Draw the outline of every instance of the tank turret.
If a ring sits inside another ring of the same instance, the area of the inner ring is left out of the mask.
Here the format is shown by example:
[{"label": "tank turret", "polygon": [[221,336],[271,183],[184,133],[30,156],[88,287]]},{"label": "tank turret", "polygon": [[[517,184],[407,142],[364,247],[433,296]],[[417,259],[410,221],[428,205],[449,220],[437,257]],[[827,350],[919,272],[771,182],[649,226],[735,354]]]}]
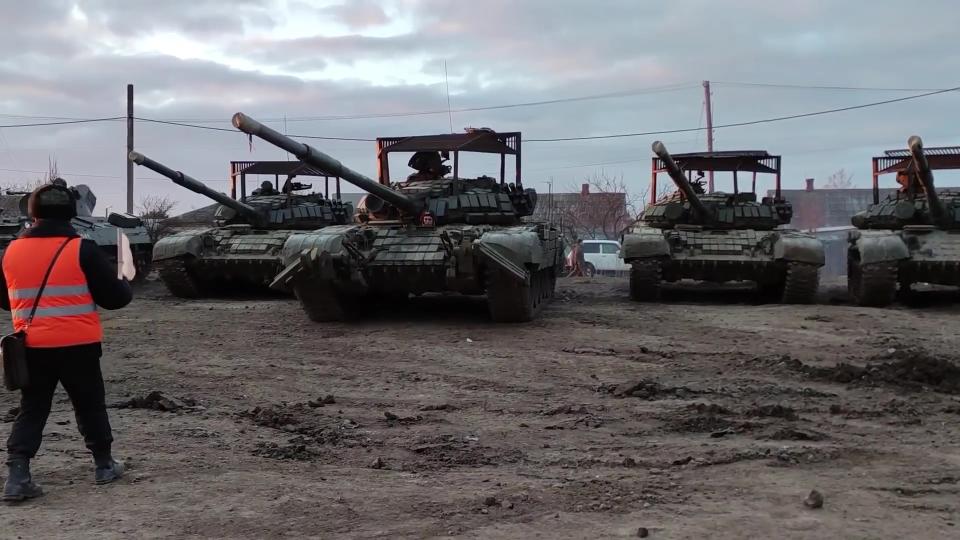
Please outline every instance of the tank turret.
[{"label": "tank turret", "polygon": [[216,191],[183,173],[172,169],[137,152],[130,152],[130,160],[170,179],[175,183],[221,204],[214,217],[216,226],[247,225],[256,229],[277,230],[312,230],[333,224],[349,223],[353,208],[348,204],[343,204],[339,199],[327,198],[320,194],[299,194],[295,192],[312,187],[289,179],[282,190],[261,188],[257,190],[243,202]]},{"label": "tank turret", "polygon": [[404,212],[413,215],[419,213],[423,208],[418,202],[355,171],[345,166],[338,160],[303,143],[298,142],[241,113],[236,113],[232,120],[234,126],[245,133],[256,136],[289,152],[302,161],[330,172],[371,194],[393,205]]},{"label": "tank turret", "polygon": [[[896,173],[898,188],[881,199],[878,182],[874,184],[874,204],[853,216],[851,222],[857,229],[872,230],[900,230],[905,227],[930,226],[945,229],[957,229],[960,224],[954,217],[954,209],[960,205],[960,193],[951,189],[937,190],[934,180],[933,169],[953,168],[950,163],[944,163],[944,156],[950,157],[960,151],[958,147],[942,147],[934,148],[930,159],[920,136],[911,136],[907,142],[907,149],[887,150],[884,156],[874,157],[874,170],[879,170],[878,174]],[[937,161],[931,165],[931,159]]]},{"label": "tank turret", "polygon": [[[779,175],[779,169],[767,163],[779,163],[779,157],[770,155],[763,151],[740,151],[685,154],[671,155],[662,142],[656,141],[652,146],[655,172],[666,172],[679,190],[649,204],[642,218],[648,226],[665,229],[681,226],[701,226],[705,228],[770,230],[789,223],[792,217],[792,207],[790,203],[777,197],[765,197],[759,203],[755,192],[738,192],[736,176],[737,171],[770,173]],[[683,171],[694,166],[714,171],[733,171],[735,193],[714,192],[705,193],[701,185],[690,182]],[[656,193],[656,182],[651,190]]]}]

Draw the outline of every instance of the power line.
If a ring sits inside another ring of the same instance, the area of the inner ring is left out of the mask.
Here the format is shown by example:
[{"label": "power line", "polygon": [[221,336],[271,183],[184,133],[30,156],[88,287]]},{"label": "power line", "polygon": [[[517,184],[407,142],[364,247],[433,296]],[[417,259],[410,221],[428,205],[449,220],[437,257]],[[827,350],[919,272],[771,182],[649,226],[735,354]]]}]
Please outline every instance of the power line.
[{"label": "power line", "polygon": [[[94,178],[108,180],[125,180],[126,176],[114,175],[110,175],[87,173],[82,173],[59,171],[60,175],[66,177]],[[26,173],[31,174],[46,174],[50,171],[20,169],[0,168],[0,172]],[[150,181],[165,181],[168,179],[161,177],[136,177],[137,181],[149,180]],[[197,179],[205,183],[226,183],[227,179]]]},{"label": "power line", "polygon": [[49,126],[62,125],[79,124],[112,121],[123,119],[125,117],[109,117],[107,118],[95,118],[81,119],[58,121],[35,123],[14,124],[0,125],[0,129],[5,128],[15,128],[32,127]]},{"label": "power line", "polygon": [[[960,86],[904,97],[850,106],[805,113],[742,122],[714,125],[714,129],[748,126],[823,115],[867,108],[922,98],[960,90]],[[696,128],[689,128],[642,132],[601,135],[535,139],[525,139],[525,142],[552,142],[609,139],[679,133],[701,131],[707,128],[698,127]]]},{"label": "power line", "polygon": [[[740,127],[818,116],[879,106],[923,98],[946,93],[958,91],[960,87],[954,87],[914,95],[856,105],[798,114],[740,122],[716,125],[712,126],[714,130],[723,128]],[[610,139],[704,131],[705,127],[699,126],[695,128],[686,128],[641,132],[615,134],[550,138],[539,138],[525,139],[525,142],[555,142]],[[136,118],[143,121],[209,130],[237,133],[232,129],[142,118]],[[358,138],[300,135],[291,134],[290,137],[310,139],[349,141],[371,142],[376,140],[371,138]]]},{"label": "power line", "polygon": [[728,86],[749,87],[760,87],[784,89],[811,90],[832,90],[855,91],[896,92],[933,92],[950,89],[938,88],[913,88],[891,87],[874,87],[852,86],[816,85],[786,84],[774,83],[765,83],[725,81],[711,81],[712,84],[716,84]]},{"label": "power line", "polygon": [[[551,105],[556,104],[607,99],[627,97],[638,95],[659,93],[676,91],[695,87],[692,83],[678,84],[588,95],[517,103],[447,109],[401,112],[386,112],[349,115],[336,115],[293,117],[288,117],[286,121],[297,122],[347,120],[389,118],[395,118],[468,112],[472,112]],[[176,122],[188,122],[197,124],[230,122],[223,119],[175,119]],[[278,122],[282,119],[266,117],[260,120],[264,122]]]},{"label": "power line", "polygon": [[44,120],[86,120],[87,118],[72,117],[52,116],[23,115],[11,114],[6,114],[0,113],[0,117],[7,118],[25,119]]},{"label": "power line", "polygon": [[[111,175],[88,174],[84,173],[75,173],[59,172],[59,174],[79,177],[102,178],[107,178],[118,179],[122,177]],[[0,168],[0,172],[13,172],[20,173],[43,174],[47,173],[50,171],[28,170],[20,169]]]},{"label": "power line", "polygon": [[[638,95],[670,92],[696,87],[694,83],[678,83],[676,84],[570,97],[506,104],[437,110],[369,113],[352,115],[330,115],[295,117],[285,120],[297,122],[364,119],[390,118],[468,112],[550,105],[554,104],[628,97]],[[951,89],[937,88],[871,87],[864,86],[816,85],[731,81],[716,81],[712,84],[741,87],[759,87],[785,89],[810,90],[875,91],[900,92],[925,92],[947,91]],[[59,125],[59,123],[81,123],[124,119],[124,117],[98,118],[86,118],[70,116],[56,116],[0,114],[0,117],[8,118],[48,120],[57,122],[4,126],[0,127],[24,127],[50,125]],[[165,120],[174,123],[191,123],[195,124],[214,123],[229,123],[227,119],[205,119],[176,118]],[[266,117],[261,120],[267,122],[280,122],[281,118]]]},{"label": "power line", "polygon": [[[235,129],[214,127],[181,122],[169,121],[139,117],[135,117],[135,120],[159,124],[215,131],[224,132],[235,134],[241,134],[243,133]],[[374,142],[376,139],[366,138],[336,137],[334,136],[320,136],[289,134],[288,137],[296,138],[343,141],[362,142]]]},{"label": "power line", "polygon": [[239,133],[237,130],[229,128],[222,128],[210,126],[205,126],[182,122],[153,119],[135,116],[134,120],[165,125],[170,125],[198,129],[235,133]]},{"label": "power line", "polygon": [[[714,129],[748,126],[856,110],[906,101],[957,91],[960,87],[946,88],[909,96],[844,107],[742,122],[724,124],[713,126]],[[609,139],[702,131],[707,128],[699,126],[695,128],[688,128],[601,135],[526,139],[526,142],[554,142]],[[126,117],[115,117],[80,119],[49,122],[0,125],[0,129],[5,128],[32,127],[78,124],[121,120]],[[192,123],[136,117],[138,121],[196,129],[233,133],[237,133],[235,129],[200,125]],[[494,108],[516,107],[537,104],[555,103],[574,100],[596,99],[598,95],[573,98],[488,107],[458,109],[458,111],[483,110]],[[374,138],[343,137],[290,134],[291,137],[307,139],[364,142],[373,142]],[[423,114],[421,113],[396,113],[400,115]],[[368,115],[368,117],[375,117],[378,115]],[[663,90],[668,87],[662,87],[658,90]],[[681,88],[675,85],[674,89]],[[614,96],[610,93],[605,96]],[[448,111],[439,111],[440,114]]]}]

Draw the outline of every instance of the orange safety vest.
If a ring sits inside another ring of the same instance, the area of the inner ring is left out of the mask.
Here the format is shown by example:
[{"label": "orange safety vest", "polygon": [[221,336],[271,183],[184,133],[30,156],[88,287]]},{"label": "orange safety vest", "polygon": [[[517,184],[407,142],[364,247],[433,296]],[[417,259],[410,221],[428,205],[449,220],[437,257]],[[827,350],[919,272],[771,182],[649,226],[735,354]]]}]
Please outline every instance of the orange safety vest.
[{"label": "orange safety vest", "polygon": [[65,237],[30,237],[13,240],[9,245],[3,257],[2,268],[6,282],[15,331],[26,331],[26,346],[34,348],[54,348],[97,343],[102,341],[102,326],[80,262],[81,238],[70,239],[53,268],[38,305],[33,321],[27,330],[27,322],[44,276],[56,252],[65,241]]}]

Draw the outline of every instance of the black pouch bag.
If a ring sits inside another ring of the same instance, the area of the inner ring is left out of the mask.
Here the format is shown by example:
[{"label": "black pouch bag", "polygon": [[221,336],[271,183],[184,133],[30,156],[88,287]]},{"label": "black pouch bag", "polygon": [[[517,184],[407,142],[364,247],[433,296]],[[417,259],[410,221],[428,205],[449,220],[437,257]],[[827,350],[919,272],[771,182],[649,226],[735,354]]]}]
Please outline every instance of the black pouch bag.
[{"label": "black pouch bag", "polygon": [[45,287],[56,262],[66,246],[73,238],[68,238],[59,248],[55,254],[47,270],[39,289],[25,327],[23,330],[6,335],[0,338],[0,355],[2,359],[4,384],[7,390],[13,391],[22,389],[28,386],[29,380],[26,356],[26,333],[33,320]]}]

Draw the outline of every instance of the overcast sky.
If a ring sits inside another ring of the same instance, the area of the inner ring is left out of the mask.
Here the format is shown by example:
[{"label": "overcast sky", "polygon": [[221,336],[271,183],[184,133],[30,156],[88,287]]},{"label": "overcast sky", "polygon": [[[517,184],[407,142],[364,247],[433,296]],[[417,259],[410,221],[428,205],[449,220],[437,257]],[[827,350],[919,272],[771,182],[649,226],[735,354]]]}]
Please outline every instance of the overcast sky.
[{"label": "overcast sky", "polygon": [[[424,0],[0,0],[0,125],[42,122],[38,117],[94,118],[125,115],[125,84],[135,84],[137,116],[228,128],[231,114],[240,110],[292,134],[364,138],[449,132],[451,123],[447,112],[406,117],[324,120],[303,118],[447,110],[445,61],[453,110],[614,93],[609,97],[535,106],[452,113],[453,130],[471,126],[520,131],[528,139],[694,128],[704,125],[702,80],[714,81],[714,123],[722,124],[795,114],[907,96],[922,91],[833,90],[746,86],[734,83],[924,89],[960,86],[960,55],[956,54],[960,7],[954,0],[791,0],[668,0],[486,0],[482,1]],[[869,185],[869,157],[884,149],[903,146],[909,134],[920,133],[928,146],[958,144],[957,92],[902,103],[804,119],[716,130],[716,149],[764,149],[784,155],[784,185],[799,188],[807,176],[823,182],[830,173],[844,167],[861,187]],[[52,158],[70,183],[88,183],[100,197],[98,211],[124,206],[125,128],[123,121],[50,127],[0,128],[0,184],[36,180]],[[651,136],[524,145],[524,183],[543,191],[552,178],[555,191],[564,191],[594,174],[622,175],[632,190],[644,190],[648,182]],[[225,192],[230,159],[282,159],[284,154],[259,141],[251,155],[244,135],[137,122],[136,149]],[[373,142],[310,142],[371,177],[375,170]],[[204,204],[201,199],[143,169],[137,169],[136,200],[147,194],[175,195],[181,212]],[[703,132],[662,135],[673,152],[706,149]],[[941,183],[958,183],[944,173]]]}]

